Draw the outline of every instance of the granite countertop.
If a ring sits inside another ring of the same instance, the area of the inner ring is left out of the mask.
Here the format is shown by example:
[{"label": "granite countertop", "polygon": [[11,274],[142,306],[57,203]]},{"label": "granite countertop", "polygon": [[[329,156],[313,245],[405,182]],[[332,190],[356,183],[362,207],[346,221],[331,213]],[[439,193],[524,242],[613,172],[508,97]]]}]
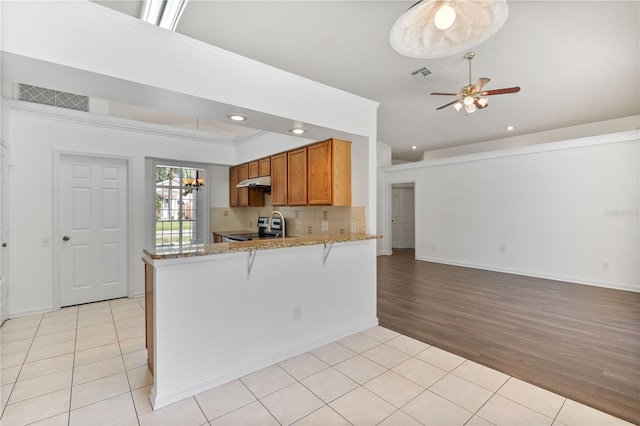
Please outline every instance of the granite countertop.
[{"label": "granite countertop", "polygon": [[248,252],[256,250],[267,250],[272,249],[303,246],[367,240],[383,238],[381,235],[357,233],[359,234],[343,234],[309,235],[289,237],[284,239],[278,238],[274,238],[200,245],[180,248],[174,247],[147,249],[143,249],[143,254],[152,259],[166,259],[213,255],[229,253]]}]

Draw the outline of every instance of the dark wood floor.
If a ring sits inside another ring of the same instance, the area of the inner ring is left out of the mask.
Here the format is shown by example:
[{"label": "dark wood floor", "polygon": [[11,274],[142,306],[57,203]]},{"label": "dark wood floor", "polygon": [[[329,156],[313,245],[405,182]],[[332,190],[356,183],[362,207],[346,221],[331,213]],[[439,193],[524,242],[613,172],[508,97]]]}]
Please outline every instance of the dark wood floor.
[{"label": "dark wood floor", "polygon": [[380,325],[430,344],[564,396],[640,425],[640,294],[636,293],[419,261],[414,260],[414,250],[394,250],[393,256],[378,256],[378,316]]}]

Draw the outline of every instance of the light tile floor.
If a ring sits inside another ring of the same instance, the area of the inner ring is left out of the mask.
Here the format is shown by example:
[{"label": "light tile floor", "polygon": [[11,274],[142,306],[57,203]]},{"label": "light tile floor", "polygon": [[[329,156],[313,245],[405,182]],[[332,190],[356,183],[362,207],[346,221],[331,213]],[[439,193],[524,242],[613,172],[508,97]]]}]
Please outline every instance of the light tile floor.
[{"label": "light tile floor", "polygon": [[8,320],[1,328],[1,425],[195,425],[421,425],[620,425],[629,423],[460,357],[378,326],[329,344],[163,408],[153,411],[148,400],[153,379],[147,368],[144,334],[144,298],[115,300],[65,308],[60,311]]}]

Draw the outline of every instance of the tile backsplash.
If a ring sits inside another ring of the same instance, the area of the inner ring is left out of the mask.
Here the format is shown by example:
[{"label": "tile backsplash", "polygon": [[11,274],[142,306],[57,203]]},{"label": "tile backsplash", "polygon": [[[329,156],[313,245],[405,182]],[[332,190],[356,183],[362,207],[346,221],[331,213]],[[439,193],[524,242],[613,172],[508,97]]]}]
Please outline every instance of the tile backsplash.
[{"label": "tile backsplash", "polygon": [[319,206],[283,206],[274,208],[271,204],[271,197],[267,194],[264,207],[211,207],[210,212],[210,226],[212,231],[230,231],[255,230],[258,216],[268,216],[275,210],[281,211],[287,220],[287,235],[296,236],[308,234],[326,234],[352,233],[352,229],[357,233],[364,233],[366,229],[366,217],[365,208],[357,206],[345,207]]}]

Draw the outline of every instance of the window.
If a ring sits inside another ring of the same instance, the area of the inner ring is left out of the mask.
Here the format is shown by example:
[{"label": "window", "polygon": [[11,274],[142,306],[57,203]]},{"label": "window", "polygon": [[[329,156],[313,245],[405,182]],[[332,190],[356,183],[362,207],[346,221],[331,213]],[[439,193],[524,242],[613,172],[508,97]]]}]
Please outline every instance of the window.
[{"label": "window", "polygon": [[205,182],[205,169],[191,168],[182,166],[156,165],[155,199],[155,225],[155,247],[177,246],[181,247],[206,243],[205,227],[206,223],[206,192],[203,186],[197,184]]}]

